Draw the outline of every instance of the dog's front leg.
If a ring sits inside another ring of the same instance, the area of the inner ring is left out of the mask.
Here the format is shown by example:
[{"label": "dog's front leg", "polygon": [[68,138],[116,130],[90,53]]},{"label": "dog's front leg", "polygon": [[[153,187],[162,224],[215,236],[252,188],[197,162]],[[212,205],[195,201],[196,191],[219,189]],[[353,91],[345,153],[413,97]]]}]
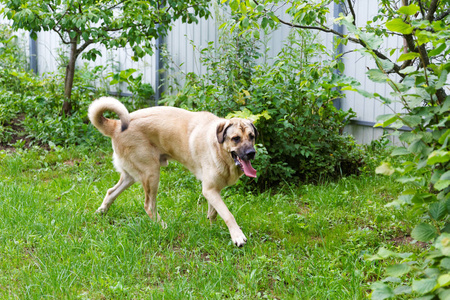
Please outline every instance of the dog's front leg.
[{"label": "dog's front leg", "polygon": [[[233,242],[236,246],[241,247],[246,243],[247,239],[238,225],[234,217],[228,209],[222,199],[220,195],[220,191],[213,187],[209,187],[204,184],[202,190],[203,194],[208,201],[209,205],[216,211],[225,222],[228,228]],[[213,210],[208,209],[208,216]]]}]

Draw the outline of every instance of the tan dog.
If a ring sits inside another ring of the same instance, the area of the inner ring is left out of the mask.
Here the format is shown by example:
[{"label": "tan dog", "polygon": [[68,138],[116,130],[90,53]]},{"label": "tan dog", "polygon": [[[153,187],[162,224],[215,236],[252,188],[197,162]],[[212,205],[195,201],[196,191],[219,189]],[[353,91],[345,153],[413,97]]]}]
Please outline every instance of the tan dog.
[{"label": "tan dog", "polygon": [[[114,151],[113,157],[115,167],[121,174],[119,182],[112,188],[108,190],[103,202],[96,212],[105,214],[113,202],[123,191],[138,181],[142,183],[145,193],[145,209],[150,218],[160,221],[165,226],[156,210],[156,198],[160,174],[160,167],[167,165],[169,159],[177,160],[189,169],[202,183],[202,193],[208,201],[208,217],[212,223],[215,219],[218,213],[228,226],[233,243],[238,246],[244,245],[248,241],[220,196],[220,192],[224,187],[234,184],[244,172],[249,177],[256,177],[256,173],[249,161],[254,158],[256,152],[254,148],[257,131],[252,122],[244,119],[234,118],[229,120],[220,118],[208,112],[190,112],[182,109],[171,107],[155,107],[138,110],[130,114],[122,103],[112,97],[102,97],[91,104],[89,108],[89,118],[93,124],[102,134],[111,137]],[[117,114],[120,120],[107,119],[102,115],[106,111],[111,111]]]}]

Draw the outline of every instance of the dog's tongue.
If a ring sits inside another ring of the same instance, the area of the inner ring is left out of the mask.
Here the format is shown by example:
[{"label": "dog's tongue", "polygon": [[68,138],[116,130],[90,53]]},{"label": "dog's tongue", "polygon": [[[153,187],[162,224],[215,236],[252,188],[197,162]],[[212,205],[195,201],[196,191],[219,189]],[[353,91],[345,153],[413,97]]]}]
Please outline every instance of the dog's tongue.
[{"label": "dog's tongue", "polygon": [[258,176],[256,174],[257,172],[252,166],[250,162],[250,161],[239,160],[243,168],[244,174],[249,177],[253,177],[254,178]]}]

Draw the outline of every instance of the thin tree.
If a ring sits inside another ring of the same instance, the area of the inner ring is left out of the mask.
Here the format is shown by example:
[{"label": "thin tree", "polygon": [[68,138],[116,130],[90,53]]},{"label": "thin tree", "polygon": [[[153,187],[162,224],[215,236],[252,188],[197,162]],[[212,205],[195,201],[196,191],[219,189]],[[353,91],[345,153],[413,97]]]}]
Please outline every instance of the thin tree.
[{"label": "thin tree", "polygon": [[68,63],[66,67],[64,90],[65,98],[62,109],[63,114],[70,114],[72,110],[71,96],[74,78],[76,61],[81,55],[85,59],[94,61],[102,53],[95,47],[88,46],[102,45],[109,49],[131,46],[134,54],[132,60],[137,60],[147,54],[151,55],[153,51],[152,41],[160,36],[165,36],[168,32],[173,21],[181,18],[183,22],[190,23],[198,21],[197,17],[208,17],[210,13],[208,7],[210,1],[202,0],[165,1],[119,0],[15,0],[0,0],[4,7],[1,11],[2,15],[11,20],[13,29],[24,29],[30,31],[33,39],[37,39],[37,33],[41,31],[53,31],[58,34],[62,43],[68,45],[70,50]]}]

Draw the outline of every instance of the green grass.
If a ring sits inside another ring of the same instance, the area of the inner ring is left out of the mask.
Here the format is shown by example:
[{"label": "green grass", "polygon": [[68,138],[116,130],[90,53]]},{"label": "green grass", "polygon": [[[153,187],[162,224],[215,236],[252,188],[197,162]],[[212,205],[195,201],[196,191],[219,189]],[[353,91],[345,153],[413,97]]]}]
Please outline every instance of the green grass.
[{"label": "green grass", "polygon": [[383,206],[402,191],[402,186],[388,178],[369,174],[316,185],[286,186],[262,193],[250,192],[239,186],[228,188],[221,193],[248,239],[248,243],[242,248],[233,247],[226,226],[220,217],[212,227],[206,217],[207,204],[201,193],[200,183],[180,165],[172,163],[162,171],[158,202],[159,212],[168,226],[166,230],[149,219],[143,208],[143,191],[139,184],[134,185],[117,199],[106,216],[102,217],[94,213],[102,201],[107,189],[113,186],[119,178],[112,165],[110,150],[86,150],[79,147],[55,151],[34,150],[12,153],[0,152],[0,299],[7,299],[234,299],[360,299],[368,296],[370,283],[382,277],[383,263],[364,261],[363,254],[375,252],[381,245],[391,249],[418,251],[411,245],[398,243],[417,220],[405,210],[396,210]]}]

